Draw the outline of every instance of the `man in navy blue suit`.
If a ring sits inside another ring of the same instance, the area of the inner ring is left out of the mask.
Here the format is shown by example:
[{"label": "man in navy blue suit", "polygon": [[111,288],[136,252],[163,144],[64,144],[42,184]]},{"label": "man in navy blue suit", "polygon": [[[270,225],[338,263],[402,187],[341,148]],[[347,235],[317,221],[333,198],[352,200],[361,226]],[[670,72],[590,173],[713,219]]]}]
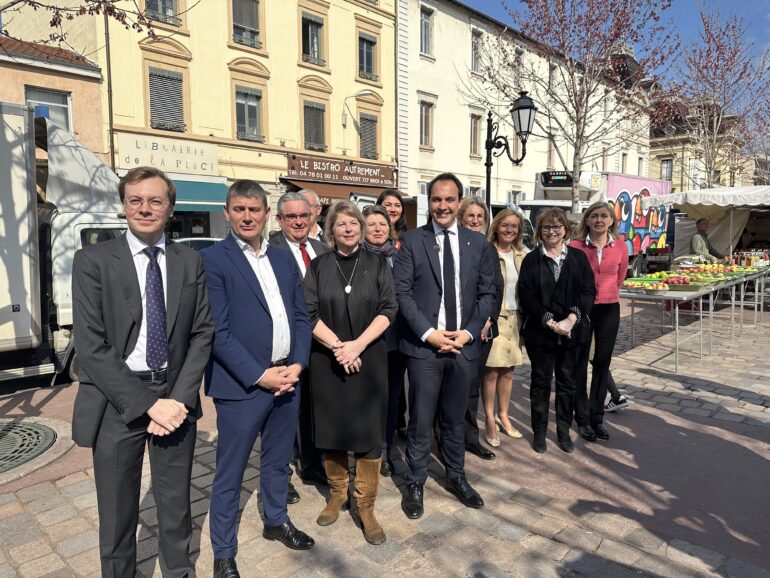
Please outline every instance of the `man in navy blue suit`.
[{"label": "man in navy blue suit", "polygon": [[270,246],[261,236],[270,215],[266,191],[254,181],[239,180],[228,189],[225,213],[233,233],[202,253],[215,331],[212,357],[205,374],[205,391],[214,401],[217,412],[218,439],[215,477],[213,482],[210,510],[210,533],[215,559],[214,578],[237,578],[237,514],[244,471],[257,436],[261,434],[260,473],[260,493],[264,508],[264,537],[298,550],[310,549],[315,543],[308,535],[294,527],[287,515],[288,463],[292,452],[299,407],[299,377],[309,360],[311,329],[299,271],[290,252]]},{"label": "man in navy blue suit", "polygon": [[419,518],[423,513],[423,487],[427,474],[434,419],[438,416],[441,455],[446,471],[446,488],[468,507],[481,508],[484,504],[482,498],[467,482],[464,469],[464,418],[469,390],[477,374],[478,339],[487,318],[492,314],[495,302],[494,268],[484,235],[458,226],[457,218],[463,187],[455,174],[443,173],[432,180],[428,187],[430,223],[403,235],[394,266],[395,287],[402,319],[399,348],[407,357],[410,415],[407,434],[406,485],[402,500],[402,509],[409,518]]}]

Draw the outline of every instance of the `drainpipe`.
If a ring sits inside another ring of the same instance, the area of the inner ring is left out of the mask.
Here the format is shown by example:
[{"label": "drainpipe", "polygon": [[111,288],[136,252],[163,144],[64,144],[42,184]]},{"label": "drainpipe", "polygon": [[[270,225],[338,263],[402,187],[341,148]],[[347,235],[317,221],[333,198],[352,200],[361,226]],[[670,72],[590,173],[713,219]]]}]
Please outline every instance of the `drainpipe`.
[{"label": "drainpipe", "polygon": [[110,44],[109,21],[108,13],[104,12],[105,39],[106,55],[107,94],[108,98],[108,123],[110,158],[110,166],[114,173],[116,169],[115,156],[114,122],[113,111],[113,96],[112,81],[111,58]]}]

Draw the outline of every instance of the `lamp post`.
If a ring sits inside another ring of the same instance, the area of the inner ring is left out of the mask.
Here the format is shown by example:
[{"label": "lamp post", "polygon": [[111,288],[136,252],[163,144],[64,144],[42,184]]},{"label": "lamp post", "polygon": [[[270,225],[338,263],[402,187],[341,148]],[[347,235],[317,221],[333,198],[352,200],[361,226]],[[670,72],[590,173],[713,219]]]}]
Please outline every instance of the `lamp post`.
[{"label": "lamp post", "polygon": [[510,161],[515,165],[519,165],[526,156],[526,142],[532,131],[534,125],[537,109],[532,99],[527,96],[527,92],[522,91],[510,109],[515,132],[522,144],[522,150],[520,158],[516,159],[512,157],[508,138],[504,135],[498,135],[499,123],[492,121],[492,112],[488,112],[487,125],[487,136],[485,144],[486,154],[486,203],[491,211],[491,171],[493,164],[493,157],[500,157],[504,152]]}]

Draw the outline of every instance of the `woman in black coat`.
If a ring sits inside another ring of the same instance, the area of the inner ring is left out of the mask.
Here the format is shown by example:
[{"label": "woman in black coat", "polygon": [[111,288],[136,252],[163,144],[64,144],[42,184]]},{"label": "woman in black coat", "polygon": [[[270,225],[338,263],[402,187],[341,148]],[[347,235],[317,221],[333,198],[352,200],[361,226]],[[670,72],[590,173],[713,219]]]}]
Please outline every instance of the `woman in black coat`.
[{"label": "woman in black coat", "polygon": [[381,459],[381,444],[385,434],[388,383],[387,350],[384,334],[393,321],[397,310],[392,273],[386,259],[377,254],[362,250],[360,245],[366,222],[356,207],[348,201],[340,201],[331,208],[326,220],[324,237],[335,249],[317,257],[311,263],[304,280],[305,291],[314,337],[310,358],[312,413],[315,446],[323,452],[325,468],[331,494],[329,502],[316,520],[321,526],[335,522],[348,494],[348,452],[352,452],[356,458],[355,494],[358,514],[367,542],[378,544],[385,541],[385,534],[372,512],[377,492]]},{"label": "woman in black coat", "polygon": [[523,259],[518,281],[518,299],[523,318],[522,334],[531,364],[531,383],[530,390],[533,449],[539,453],[545,452],[551,380],[555,374],[556,388],[556,400],[557,442],[563,451],[570,453],[575,449],[569,434],[574,412],[575,382],[580,345],[590,338],[590,313],[595,297],[595,285],[592,270],[584,252],[567,246],[571,228],[567,216],[560,208],[550,208],[539,213],[536,228],[537,247]]}]

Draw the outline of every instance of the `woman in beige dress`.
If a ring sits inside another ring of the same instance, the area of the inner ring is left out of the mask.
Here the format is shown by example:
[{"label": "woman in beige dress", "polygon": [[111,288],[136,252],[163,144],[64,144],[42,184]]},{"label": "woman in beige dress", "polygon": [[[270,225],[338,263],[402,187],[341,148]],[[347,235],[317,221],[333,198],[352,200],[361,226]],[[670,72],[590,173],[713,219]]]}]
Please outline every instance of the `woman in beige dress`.
[{"label": "woman in beige dress", "polygon": [[[482,391],[482,398],[486,417],[485,438],[489,445],[497,448],[500,444],[499,431],[515,439],[523,436],[511,423],[508,411],[512,388],[513,368],[522,363],[522,354],[519,338],[516,291],[519,270],[523,259],[527,252],[522,242],[523,224],[520,214],[510,209],[504,209],[495,216],[488,233],[489,240],[496,248],[504,283],[501,309],[497,321],[499,335],[493,340],[490,354],[485,367]],[[495,415],[495,400],[499,406]]]}]

